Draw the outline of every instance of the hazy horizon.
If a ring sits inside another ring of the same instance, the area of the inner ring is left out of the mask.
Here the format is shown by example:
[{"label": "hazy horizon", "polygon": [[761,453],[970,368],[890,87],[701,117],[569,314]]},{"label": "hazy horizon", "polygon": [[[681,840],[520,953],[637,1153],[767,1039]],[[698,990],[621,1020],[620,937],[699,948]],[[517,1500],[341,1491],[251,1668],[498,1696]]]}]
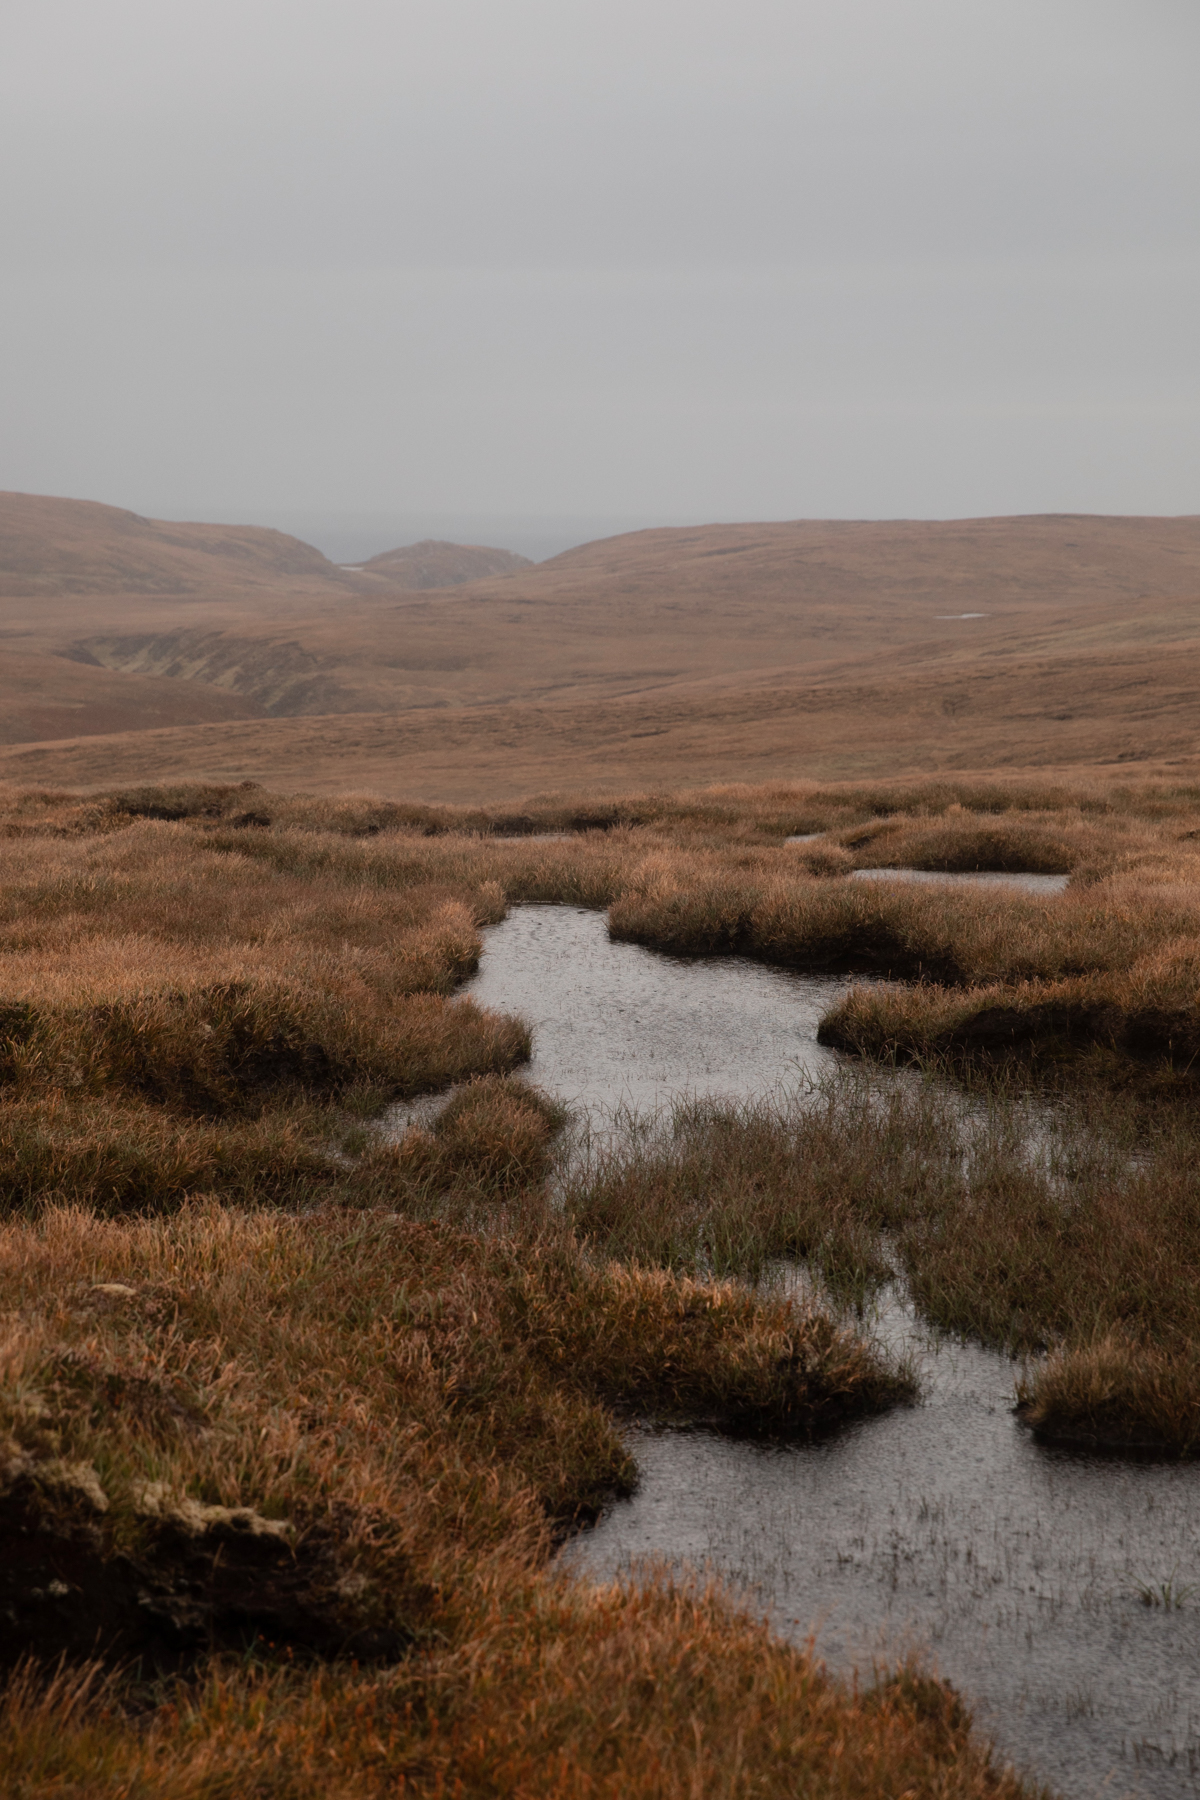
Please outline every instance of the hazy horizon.
[{"label": "hazy horizon", "polygon": [[1200,508],[1200,252],[1195,227],[1200,197],[1200,8],[1174,0],[1013,0],[1004,9],[964,8],[950,0],[743,0],[579,0],[513,0],[502,12],[475,0],[245,0],[166,10],[147,0],[12,0],[0,69],[5,337],[0,487],[99,499],[159,517],[320,521],[341,557],[380,547],[372,520],[524,521],[525,542],[562,547],[559,522],[638,524],[805,517],[955,517],[1040,512],[1194,513]]}]

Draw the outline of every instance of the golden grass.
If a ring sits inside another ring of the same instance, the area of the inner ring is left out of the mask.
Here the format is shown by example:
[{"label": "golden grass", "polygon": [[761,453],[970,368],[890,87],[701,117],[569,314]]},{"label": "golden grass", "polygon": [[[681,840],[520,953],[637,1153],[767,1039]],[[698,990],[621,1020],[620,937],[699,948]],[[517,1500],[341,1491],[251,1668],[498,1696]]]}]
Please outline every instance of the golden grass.
[{"label": "golden grass", "polygon": [[[6,1428],[29,1453],[95,1463],[116,1513],[142,1482],[164,1479],[215,1504],[253,1503],[273,1517],[343,1503],[405,1521],[406,1542],[428,1526],[427,1493],[440,1489],[448,1517],[460,1519],[454,1480],[420,1468],[427,1453],[463,1461],[467,1443],[481,1445],[471,1483],[487,1468],[508,1468],[489,1515],[538,1497],[550,1516],[569,1516],[605,1481],[627,1479],[627,1462],[593,1400],[675,1414],[728,1414],[786,1429],[809,1429],[842,1406],[847,1414],[888,1404],[908,1391],[862,1343],[798,1306],[758,1298],[748,1289],[581,1260],[568,1235],[482,1235],[379,1211],[324,1210],[301,1215],[228,1209],[201,1198],[169,1219],[100,1220],[80,1210],[53,1209],[32,1225],[9,1225],[0,1244],[0,1301],[11,1330],[5,1379]],[[104,1368],[136,1370],[206,1423],[204,1431],[164,1447],[137,1419],[78,1410],[52,1376],[57,1359],[70,1355]],[[552,1450],[553,1420],[596,1437],[599,1463],[576,1469],[571,1453]],[[455,1528],[474,1542],[494,1536],[494,1525],[467,1513]],[[106,1282],[133,1290],[112,1301]]]},{"label": "golden grass", "polygon": [[1195,1455],[1200,1443],[1200,1346],[1195,1339],[1165,1349],[1127,1332],[1109,1330],[1088,1343],[1058,1351],[1018,1385],[1020,1415],[1033,1430],[1048,1440],[1123,1451],[1140,1448],[1160,1454]]},{"label": "golden grass", "polygon": [[90,1672],[63,1672],[46,1683],[30,1670],[9,1681],[0,1718],[6,1750],[0,1793],[14,1800],[53,1795],[105,1800],[206,1800],[233,1792],[274,1800],[362,1800],[483,1794],[535,1800],[694,1800],[697,1795],[841,1800],[1033,1800],[1041,1792],[996,1766],[970,1729],[970,1715],[951,1688],[909,1669],[853,1693],[715,1590],[661,1581],[600,1588],[546,1581],[494,1591],[481,1600],[470,1638],[383,1674],[214,1667],[201,1686],[170,1692],[136,1719],[122,1711],[120,1696]]},{"label": "golden grass", "polygon": [[[478,928],[520,895],[603,903],[635,851],[628,828],[567,845],[507,846],[464,832],[372,831],[361,814],[231,830],[221,817],[82,816],[65,801],[13,835],[0,906],[0,992],[4,1006],[0,1159],[8,1218],[0,1228],[0,1541],[24,1547],[0,1563],[9,1663],[24,1650],[76,1659],[69,1668],[18,1668],[5,1693],[4,1794],[618,1794],[767,1793],[1011,1795],[1026,1791],[993,1770],[952,1693],[917,1674],[852,1694],[717,1593],[656,1581],[603,1590],[550,1575],[546,1559],[561,1533],[635,1478],[615,1422],[621,1411],[794,1437],[905,1400],[912,1379],[820,1311],[727,1283],[594,1255],[549,1203],[546,1183],[560,1110],[501,1073],[528,1051],[526,1030],[452,997],[479,954]],[[433,1125],[386,1146],[356,1125],[386,1097],[467,1078]],[[78,1665],[95,1648],[143,1663],[131,1687]],[[182,1671],[177,1686],[145,1686],[153,1669]],[[257,1645],[238,1663],[213,1653]],[[282,1648],[326,1667],[290,1666]]]},{"label": "golden grass", "polygon": [[[440,1111],[430,1131],[413,1126],[405,1134],[395,1153],[395,1163],[412,1185],[429,1190],[439,1211],[445,1211],[445,1190],[462,1182],[495,1196],[517,1196],[530,1189],[538,1191],[550,1175],[552,1139],[566,1120],[566,1110],[524,1084],[492,1077],[478,1077],[460,1087]],[[384,1161],[386,1156],[376,1151],[374,1162]]]},{"label": "golden grass", "polygon": [[[986,1130],[932,1092],[841,1086],[801,1111],[694,1109],[674,1135],[566,1177],[560,1216],[547,1199],[556,1110],[507,1077],[528,1036],[453,996],[480,953],[480,928],[524,900],[608,907],[613,933],[685,953],[736,952],[796,966],[876,969],[923,979],[852,994],[825,1029],[874,1056],[947,1056],[965,1030],[1059,1067],[1073,1045],[1126,1072],[1164,1055],[1185,1084],[1200,987],[1198,797],[1189,790],[1083,794],[943,787],[828,792],[788,789],[529,803],[520,815],[294,800],[238,790],[123,796],[119,804],[27,796],[13,801],[0,915],[0,1164],[10,1219],[0,1233],[11,1505],[48,1508],[109,1569],[124,1555],[153,1598],[185,1501],[275,1523],[291,1545],[290,1587],[270,1561],[212,1583],[205,1642],[271,1636],[299,1647],[401,1656],[385,1676],[211,1667],[156,1714],[14,1689],[13,1729],[33,1793],[93,1757],[113,1792],[215,1792],[241,1757],[264,1793],[413,1790],[690,1794],[697,1774],[720,1792],[1002,1792],[945,1692],[909,1678],[875,1698],[850,1695],[711,1594],[571,1587],[544,1573],[553,1536],[631,1479],[616,1411],[795,1435],[904,1399],[908,1379],[823,1315],[742,1285],[780,1256],[803,1257],[847,1300],[886,1279],[883,1233],[928,1318],[1017,1349],[1058,1346],[1022,1389],[1026,1418],[1045,1434],[1192,1452],[1200,1409],[1193,1137],[1176,1116],[1097,1111],[1062,1132],[1052,1168],[1025,1153],[1021,1105],[994,1099]],[[837,871],[907,861],[954,869],[987,859],[1072,869],[1072,886],[1059,898],[849,883]],[[384,1147],[358,1126],[384,1099],[464,1080],[437,1124]],[[183,1623],[161,1624],[154,1657],[196,1656],[195,1580]],[[133,1629],[110,1589],[79,1617]],[[572,829],[564,840],[499,842],[496,829]],[[213,1512],[192,1561],[232,1525]],[[108,1510],[76,1518],[94,1479]],[[817,847],[780,842],[805,827],[829,834]],[[675,1676],[704,1642],[703,1680]],[[33,1623],[26,1644],[66,1641]]]}]

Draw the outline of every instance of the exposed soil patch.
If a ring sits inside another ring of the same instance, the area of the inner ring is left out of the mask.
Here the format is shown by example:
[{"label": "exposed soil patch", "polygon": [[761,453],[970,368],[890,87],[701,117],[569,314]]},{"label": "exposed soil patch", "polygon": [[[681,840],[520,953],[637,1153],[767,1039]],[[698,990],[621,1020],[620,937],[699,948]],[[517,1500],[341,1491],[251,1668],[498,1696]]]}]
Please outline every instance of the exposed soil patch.
[{"label": "exposed soil patch", "polygon": [[349,1654],[368,1659],[393,1659],[411,1642],[412,1630],[395,1620],[372,1619],[359,1590],[339,1566],[336,1534],[327,1524],[299,1530],[290,1522],[267,1520],[249,1508],[209,1507],[193,1500],[169,1501],[160,1491],[143,1494],[135,1534],[113,1530],[108,1502],[95,1471],[86,1465],[40,1467],[29,1458],[16,1456],[0,1479],[0,1659],[9,1665],[26,1655],[144,1659],[152,1668],[172,1669],[213,1648],[243,1649],[258,1638],[324,1655]]}]

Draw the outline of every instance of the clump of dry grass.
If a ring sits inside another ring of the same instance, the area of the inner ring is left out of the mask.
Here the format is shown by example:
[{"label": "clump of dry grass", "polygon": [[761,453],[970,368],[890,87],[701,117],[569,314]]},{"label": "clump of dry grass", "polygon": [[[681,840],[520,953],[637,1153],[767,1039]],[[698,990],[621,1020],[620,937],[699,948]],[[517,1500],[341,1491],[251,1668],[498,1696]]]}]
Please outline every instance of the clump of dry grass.
[{"label": "clump of dry grass", "polygon": [[907,1668],[863,1691],[852,1691],[712,1588],[660,1581],[594,1588],[560,1581],[505,1586],[481,1598],[469,1640],[431,1647],[429,1656],[383,1673],[215,1667],[202,1685],[170,1691],[136,1719],[121,1707],[121,1694],[91,1671],[63,1671],[46,1683],[29,1669],[8,1682],[0,1713],[6,1748],[0,1792],[17,1800],[36,1794],[87,1794],[97,1800],[200,1800],[231,1791],[280,1800],[320,1793],[334,1800],[383,1800],[399,1793],[522,1795],[534,1800],[691,1800],[699,1793],[782,1800],[799,1792],[818,1800],[1046,1800],[1011,1772],[999,1768],[972,1732],[968,1711],[950,1687]]},{"label": "clump of dry grass", "polygon": [[10,861],[0,902],[0,992],[5,1000],[6,1078],[24,1091],[130,1089],[214,1111],[278,1081],[319,1090],[378,1080],[401,1092],[420,1091],[480,1070],[509,1068],[528,1051],[521,1030],[447,998],[479,958],[478,923],[504,910],[499,891],[416,882],[394,895],[357,880],[354,868],[288,878],[250,859],[221,854],[180,826],[141,824],[113,838],[23,844]]},{"label": "clump of dry grass", "polygon": [[463,1085],[440,1111],[430,1131],[412,1126],[398,1145],[394,1158],[399,1171],[410,1181],[438,1193],[460,1180],[496,1196],[512,1195],[526,1189],[538,1189],[550,1174],[552,1138],[566,1121],[566,1109],[526,1085],[505,1078],[479,1077]]},{"label": "clump of dry grass", "polygon": [[1194,1339],[1165,1348],[1126,1332],[1109,1330],[1088,1343],[1060,1349],[1024,1378],[1018,1388],[1019,1411],[1026,1424],[1047,1440],[1114,1449],[1139,1448],[1166,1454],[1192,1456],[1200,1445],[1200,1345]]},{"label": "clump of dry grass", "polygon": [[[679,1111],[673,1129],[603,1153],[567,1173],[563,1188],[567,1215],[597,1253],[689,1270],[718,1271],[761,1279],[780,1256],[804,1258],[842,1302],[861,1302],[900,1266],[920,1312],[939,1327],[1025,1354],[1056,1346],[1056,1355],[1030,1369],[1023,1392],[1039,1429],[1063,1431],[1073,1406],[1078,1436],[1163,1445],[1191,1455],[1197,1444],[1200,1247],[1196,1132],[1189,1115],[1117,1104],[1110,1094],[1048,1112],[1027,1107],[1017,1091],[981,1090],[966,1108],[945,1088],[912,1084],[877,1086],[844,1074],[813,1095],[737,1106],[704,1103]],[[1111,1405],[1097,1398],[1105,1382],[1117,1383]]]},{"label": "clump of dry grass", "polygon": [[612,936],[683,955],[742,954],[785,966],[817,970],[858,970],[956,986],[1027,981],[1048,982],[1094,972],[1119,971],[1191,934],[1193,890],[1182,883],[1132,895],[1094,887],[1047,897],[999,889],[923,888],[914,884],[864,883],[809,878],[751,858],[724,864],[718,856],[686,859],[664,855],[644,861],[608,910]]},{"label": "clump of dry grass", "polygon": [[128,1094],[191,1113],[218,1116],[255,1110],[281,1092],[336,1095],[357,1086],[375,1086],[399,1097],[441,1088],[476,1071],[505,1070],[529,1058],[531,1036],[521,1021],[488,1015],[468,1000],[448,1004],[438,996],[415,995],[356,1009],[352,993],[258,980],[226,983],[182,993],[168,991],[82,1006],[40,1007],[31,1005],[13,1022],[1,1053],[0,1077],[16,1099],[74,1090],[81,1097]]},{"label": "clump of dry grass", "polygon": [[982,871],[1066,874],[1084,865],[1107,864],[1156,842],[1156,833],[1128,817],[1098,819],[1075,807],[981,815],[954,803],[939,815],[921,817],[902,811],[841,830],[834,840],[858,868],[903,867],[952,873]]},{"label": "clump of dry grass", "polygon": [[[906,1398],[912,1384],[864,1343],[815,1312],[736,1288],[583,1260],[568,1236],[488,1236],[386,1213],[228,1211],[212,1201],[193,1203],[168,1220],[111,1220],[63,1209],[0,1231],[0,1305],[7,1323],[0,1406],[0,1521],[40,1520],[39,1555],[7,1580],[8,1649],[86,1650],[98,1632],[110,1651],[166,1656],[187,1649],[191,1637],[262,1635],[337,1648],[448,1628],[498,1557],[538,1565],[553,1526],[590,1514],[605,1493],[629,1487],[633,1471],[611,1419],[614,1407],[782,1433],[806,1433]],[[199,1505],[282,1522],[295,1567],[314,1566],[309,1593],[277,1595],[275,1567],[243,1570],[241,1592],[192,1621],[170,1576],[173,1542],[162,1548],[163,1522]],[[70,1605],[46,1605],[57,1583]]]},{"label": "clump of dry grass", "polygon": [[701,1420],[740,1430],[783,1436],[810,1435],[851,1418],[878,1412],[915,1396],[916,1384],[909,1370],[891,1368],[855,1334],[836,1327],[825,1313],[787,1299],[755,1294],[739,1283],[698,1282],[677,1274],[611,1263],[596,1271],[570,1257],[526,1292],[526,1326],[555,1367],[624,1408],[662,1418]]},{"label": "clump of dry grass", "polygon": [[211,1192],[238,1204],[297,1205],[330,1195],[346,1179],[320,1145],[326,1120],[307,1107],[273,1107],[257,1118],[221,1121],[180,1120],[161,1107],[135,1101],[70,1099],[55,1094],[43,1100],[7,1101],[0,1108],[0,1213],[33,1215],[51,1205],[80,1205],[100,1215],[166,1211],[180,1205],[189,1194]]},{"label": "clump of dry grass", "polygon": [[[1200,1063],[1200,944],[1174,929],[1179,920],[1161,914],[1149,921],[1141,945],[1111,967],[1057,979],[1009,979],[956,988],[930,982],[907,988],[877,986],[852,989],[821,1021],[819,1041],[855,1054],[887,1061],[925,1061],[955,1065],[1023,1060],[1033,1063],[1040,1073],[1061,1076],[1075,1065],[1081,1073],[1104,1073],[1107,1079],[1129,1077],[1148,1067],[1189,1077]],[[1137,910],[1125,915],[1132,929],[1137,922]]]}]

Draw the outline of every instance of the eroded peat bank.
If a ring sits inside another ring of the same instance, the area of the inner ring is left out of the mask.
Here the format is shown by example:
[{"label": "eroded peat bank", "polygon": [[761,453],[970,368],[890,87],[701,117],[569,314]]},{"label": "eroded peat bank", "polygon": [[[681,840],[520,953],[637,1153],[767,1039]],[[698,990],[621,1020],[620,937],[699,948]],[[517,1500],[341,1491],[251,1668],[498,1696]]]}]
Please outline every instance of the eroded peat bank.
[{"label": "eroded peat bank", "polygon": [[[317,1793],[1012,1795],[1038,1790],[1186,1792],[1196,1738],[1195,1690],[1181,1652],[1195,1617],[1186,1529],[1200,1413],[1193,1065],[1197,1036],[1196,794],[939,784],[888,789],[733,789],[623,801],[531,800],[519,813],[290,799],[243,787],[6,796],[0,955],[0,1294],[5,1350],[0,1566],[9,1674],[3,1792],[157,1795]],[[1069,876],[1061,894],[846,878],[895,868]],[[684,1560],[757,1587],[748,1609]],[[610,1579],[639,1547],[663,1553],[657,1571]],[[1136,1670],[1121,1713],[1114,1658]]]}]

